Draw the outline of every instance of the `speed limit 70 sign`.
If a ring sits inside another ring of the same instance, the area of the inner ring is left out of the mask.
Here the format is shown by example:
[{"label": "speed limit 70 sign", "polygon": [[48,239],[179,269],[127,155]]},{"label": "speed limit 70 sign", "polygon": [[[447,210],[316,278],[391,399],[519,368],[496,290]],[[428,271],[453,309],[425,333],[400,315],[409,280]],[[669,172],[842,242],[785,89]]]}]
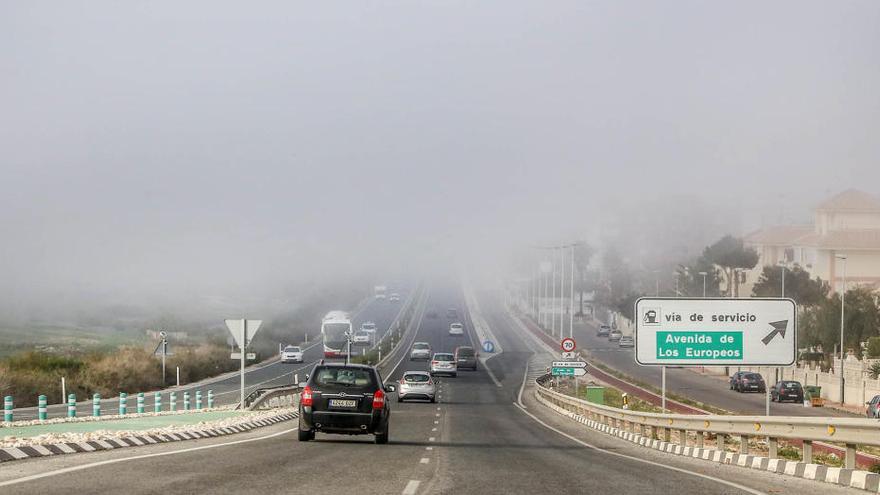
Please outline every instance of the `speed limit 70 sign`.
[{"label": "speed limit 70 sign", "polygon": [[561,342],[561,349],[565,352],[570,352],[575,350],[576,346],[576,345],[575,341],[571,338],[564,338]]}]

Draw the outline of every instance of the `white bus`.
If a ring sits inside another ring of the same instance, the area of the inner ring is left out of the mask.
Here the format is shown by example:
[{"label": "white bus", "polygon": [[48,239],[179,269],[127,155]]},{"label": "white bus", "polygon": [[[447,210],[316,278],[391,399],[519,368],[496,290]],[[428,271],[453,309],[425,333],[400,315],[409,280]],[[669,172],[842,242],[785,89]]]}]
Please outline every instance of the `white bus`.
[{"label": "white bus", "polygon": [[349,314],[343,311],[331,311],[325,315],[322,321],[321,330],[325,358],[337,358],[346,356],[348,349],[347,345],[348,337],[352,330],[352,325]]}]

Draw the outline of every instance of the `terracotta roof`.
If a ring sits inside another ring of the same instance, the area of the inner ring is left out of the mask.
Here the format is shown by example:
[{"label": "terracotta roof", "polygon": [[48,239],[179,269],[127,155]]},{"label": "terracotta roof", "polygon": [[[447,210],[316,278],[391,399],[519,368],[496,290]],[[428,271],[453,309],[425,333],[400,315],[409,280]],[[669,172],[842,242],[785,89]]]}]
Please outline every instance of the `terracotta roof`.
[{"label": "terracotta roof", "polygon": [[880,250],[880,230],[848,230],[846,231],[832,231],[824,235],[813,233],[797,240],[798,245],[828,249],[845,250],[849,249],[858,250]]},{"label": "terracotta roof", "polygon": [[855,211],[859,211],[880,212],[880,198],[872,194],[854,189],[849,189],[838,194],[824,201],[817,206],[816,210]]},{"label": "terracotta roof", "polygon": [[814,232],[814,227],[810,225],[791,225],[787,226],[773,226],[761,229],[746,235],[743,241],[748,244],[788,246],[797,243],[799,239]]}]

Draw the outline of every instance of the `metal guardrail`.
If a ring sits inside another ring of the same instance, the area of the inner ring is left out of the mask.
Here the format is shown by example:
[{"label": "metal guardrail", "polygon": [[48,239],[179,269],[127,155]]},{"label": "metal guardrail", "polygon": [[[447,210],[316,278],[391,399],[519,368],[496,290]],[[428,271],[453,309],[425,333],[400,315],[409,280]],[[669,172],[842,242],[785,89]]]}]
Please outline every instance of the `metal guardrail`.
[{"label": "metal guardrail", "polygon": [[672,431],[679,431],[679,440],[685,446],[690,432],[695,434],[697,447],[702,447],[705,434],[715,434],[718,449],[722,450],[727,436],[740,437],[740,453],[748,454],[748,440],[754,437],[767,438],[770,458],[778,457],[778,439],[798,440],[803,442],[803,462],[812,463],[812,442],[831,442],[845,444],[844,468],[854,469],[856,464],[856,445],[880,446],[880,421],[860,418],[769,416],[744,416],[665,414],[630,411],[592,403],[554,391],[546,387],[546,376],[536,379],[538,386],[536,392],[546,400],[563,408],[607,425],[636,433],[670,441]]},{"label": "metal guardrail", "polygon": [[[255,410],[264,407],[293,407],[298,405],[296,398],[300,393],[301,388],[297,385],[288,386],[283,386],[259,389],[251,394],[246,398],[247,410]],[[256,392],[262,392],[257,395]]]}]

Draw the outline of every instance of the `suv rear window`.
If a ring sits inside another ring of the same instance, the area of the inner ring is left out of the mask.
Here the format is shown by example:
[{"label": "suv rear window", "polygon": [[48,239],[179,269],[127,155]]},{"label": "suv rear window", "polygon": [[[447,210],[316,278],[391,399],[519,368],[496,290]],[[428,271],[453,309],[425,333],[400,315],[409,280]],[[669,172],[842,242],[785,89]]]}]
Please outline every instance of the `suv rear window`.
[{"label": "suv rear window", "polygon": [[755,380],[762,379],[761,375],[752,373],[748,373],[748,374],[743,375],[743,377],[751,380]]},{"label": "suv rear window", "polygon": [[785,388],[790,389],[799,389],[801,388],[800,383],[796,382],[783,382],[782,386]]},{"label": "suv rear window", "polygon": [[469,357],[474,355],[474,350],[470,348],[462,348],[457,350],[458,356],[462,356]]},{"label": "suv rear window", "polygon": [[300,352],[300,348],[299,347],[289,346],[284,349],[285,352]]},{"label": "suv rear window", "polygon": [[367,387],[374,386],[374,379],[373,374],[369,369],[334,367],[324,367],[316,370],[315,373],[314,383],[319,386],[326,387]]},{"label": "suv rear window", "polygon": [[451,354],[445,353],[441,354],[439,353],[434,355],[434,360],[441,361],[453,361],[455,357]]},{"label": "suv rear window", "polygon": [[428,344],[424,343],[417,343],[413,345],[413,349],[421,349],[419,350],[429,349],[430,347]]}]

